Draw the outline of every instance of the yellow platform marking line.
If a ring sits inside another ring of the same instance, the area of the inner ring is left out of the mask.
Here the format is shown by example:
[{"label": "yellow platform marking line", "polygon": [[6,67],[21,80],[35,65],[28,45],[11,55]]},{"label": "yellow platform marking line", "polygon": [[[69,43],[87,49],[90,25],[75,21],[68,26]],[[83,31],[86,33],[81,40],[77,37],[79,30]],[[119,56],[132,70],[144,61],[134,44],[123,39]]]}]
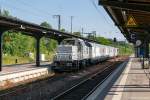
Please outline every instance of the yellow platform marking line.
[{"label": "yellow platform marking line", "polygon": [[[131,57],[129,62],[130,63],[128,63],[126,68],[124,72],[123,73],[122,72],[123,76],[119,84],[117,85],[121,86],[126,84],[126,79],[127,81],[128,74],[130,70],[132,61],[132,59]],[[124,92],[116,92],[119,91],[124,91],[124,87],[122,88],[118,88],[116,89],[114,94],[115,94],[117,95],[113,95],[112,100],[121,100],[122,94]]]}]

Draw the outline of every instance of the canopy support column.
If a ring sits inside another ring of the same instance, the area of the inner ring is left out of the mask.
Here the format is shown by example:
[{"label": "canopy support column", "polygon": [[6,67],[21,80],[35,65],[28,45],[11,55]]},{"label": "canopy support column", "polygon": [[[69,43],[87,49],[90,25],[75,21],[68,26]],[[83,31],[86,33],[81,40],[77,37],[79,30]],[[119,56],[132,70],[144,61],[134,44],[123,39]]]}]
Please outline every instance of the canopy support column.
[{"label": "canopy support column", "polygon": [[144,54],[144,58],[149,58],[149,44],[150,43],[146,42],[144,44],[144,49],[145,53]]},{"label": "canopy support column", "polygon": [[2,65],[3,52],[2,44],[3,42],[3,33],[8,29],[5,29],[1,27],[0,28],[0,71],[2,71],[2,67],[3,63]]},{"label": "canopy support column", "polygon": [[138,47],[134,47],[135,53],[135,57],[139,57],[139,49],[138,51],[139,48]]},{"label": "canopy support column", "polygon": [[2,51],[2,37],[3,33],[4,32],[0,31],[0,71],[2,71],[2,57],[3,59],[2,54],[3,56]]},{"label": "canopy support column", "polygon": [[36,37],[36,66],[39,67],[40,65],[40,41],[41,37]]}]

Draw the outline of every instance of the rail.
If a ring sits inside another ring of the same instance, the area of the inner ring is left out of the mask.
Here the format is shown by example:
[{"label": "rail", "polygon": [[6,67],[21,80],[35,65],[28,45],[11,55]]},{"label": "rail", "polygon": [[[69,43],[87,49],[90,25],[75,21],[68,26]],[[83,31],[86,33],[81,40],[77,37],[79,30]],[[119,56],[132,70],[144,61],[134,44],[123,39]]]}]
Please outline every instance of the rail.
[{"label": "rail", "polygon": [[[85,100],[93,91],[107,79],[112,73],[115,68],[116,67],[111,67],[114,66],[115,66],[115,64],[111,64],[113,65],[108,66],[102,70],[96,73],[90,77],[82,81],[78,84],[74,85],[73,87],[67,90],[53,98],[51,99],[54,100],[64,100],[62,99],[66,100],[68,99],[75,100]],[[86,90],[85,88],[86,86]]]}]

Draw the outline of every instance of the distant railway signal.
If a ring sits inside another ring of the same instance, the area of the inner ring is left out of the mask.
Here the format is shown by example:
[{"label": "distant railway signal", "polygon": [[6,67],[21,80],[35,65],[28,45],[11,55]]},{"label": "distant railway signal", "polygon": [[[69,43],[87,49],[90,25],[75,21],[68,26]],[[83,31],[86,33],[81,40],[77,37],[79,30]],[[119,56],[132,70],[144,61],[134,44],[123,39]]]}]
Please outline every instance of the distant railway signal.
[{"label": "distant railway signal", "polygon": [[117,42],[117,39],[115,37],[113,41],[116,42]]}]

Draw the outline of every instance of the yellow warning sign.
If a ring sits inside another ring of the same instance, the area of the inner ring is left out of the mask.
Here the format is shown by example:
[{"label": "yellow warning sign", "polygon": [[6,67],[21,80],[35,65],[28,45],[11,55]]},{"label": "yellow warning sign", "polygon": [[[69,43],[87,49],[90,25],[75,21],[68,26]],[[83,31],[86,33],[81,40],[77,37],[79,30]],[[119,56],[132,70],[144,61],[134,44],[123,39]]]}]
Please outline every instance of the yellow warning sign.
[{"label": "yellow warning sign", "polygon": [[138,26],[136,21],[133,16],[130,15],[126,24],[126,27],[137,27]]}]

